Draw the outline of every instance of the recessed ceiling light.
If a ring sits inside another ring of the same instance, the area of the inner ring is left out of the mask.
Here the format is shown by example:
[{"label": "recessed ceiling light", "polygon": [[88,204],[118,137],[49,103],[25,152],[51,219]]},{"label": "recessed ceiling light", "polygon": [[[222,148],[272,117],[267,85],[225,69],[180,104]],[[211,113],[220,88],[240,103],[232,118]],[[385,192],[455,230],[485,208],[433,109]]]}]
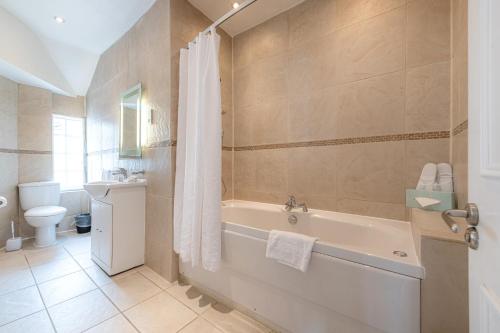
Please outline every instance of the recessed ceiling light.
[{"label": "recessed ceiling light", "polygon": [[62,17],[58,16],[54,16],[54,20],[58,23],[60,24],[65,23],[65,19]]},{"label": "recessed ceiling light", "polygon": [[234,9],[236,9],[240,6],[238,2],[234,2],[232,6],[233,6]]}]

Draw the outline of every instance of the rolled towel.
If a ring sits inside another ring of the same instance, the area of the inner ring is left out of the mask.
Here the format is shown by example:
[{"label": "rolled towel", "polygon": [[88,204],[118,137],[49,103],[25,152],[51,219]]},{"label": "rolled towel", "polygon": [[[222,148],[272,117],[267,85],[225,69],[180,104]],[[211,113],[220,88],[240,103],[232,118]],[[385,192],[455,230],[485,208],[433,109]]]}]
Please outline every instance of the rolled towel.
[{"label": "rolled towel", "polygon": [[438,176],[437,174],[437,181],[439,185],[440,191],[445,192],[453,192],[454,188],[453,187],[453,174],[451,165],[447,163],[441,163],[437,165]]},{"label": "rolled towel", "polygon": [[283,264],[292,267],[306,273],[309,264],[314,244],[317,238],[312,237],[296,233],[275,230],[271,230],[267,241],[266,256],[268,258],[274,259]]},{"label": "rolled towel", "polygon": [[436,183],[437,177],[437,165],[433,163],[427,163],[424,167],[422,171],[421,175],[416,188],[417,190],[432,191],[433,191],[434,185]]}]

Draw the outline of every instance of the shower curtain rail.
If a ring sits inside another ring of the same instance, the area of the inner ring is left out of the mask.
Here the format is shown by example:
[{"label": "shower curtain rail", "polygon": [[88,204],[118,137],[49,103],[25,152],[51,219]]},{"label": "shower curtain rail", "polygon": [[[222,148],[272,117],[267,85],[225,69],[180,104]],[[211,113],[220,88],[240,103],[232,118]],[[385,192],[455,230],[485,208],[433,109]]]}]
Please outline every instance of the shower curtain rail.
[{"label": "shower curtain rail", "polygon": [[257,1],[258,0],[246,0],[236,8],[235,8],[228,12],[218,19],[211,25],[203,31],[203,33],[207,33],[211,31],[212,28],[216,28],[222,24],[236,14],[249,6]]}]

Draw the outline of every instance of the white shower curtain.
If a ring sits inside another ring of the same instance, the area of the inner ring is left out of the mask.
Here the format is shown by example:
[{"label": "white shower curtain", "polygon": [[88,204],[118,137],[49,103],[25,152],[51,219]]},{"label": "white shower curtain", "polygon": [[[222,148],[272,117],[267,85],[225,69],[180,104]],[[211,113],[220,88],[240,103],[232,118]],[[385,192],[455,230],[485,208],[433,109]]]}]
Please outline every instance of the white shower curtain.
[{"label": "white shower curtain", "polygon": [[219,268],[221,259],[221,148],[222,144],[221,117],[221,98],[218,56],[219,52],[220,38],[213,28],[208,35],[200,33],[194,42],[190,43],[188,50],[182,49],[180,55],[180,69],[176,169],[174,204],[174,249],[180,256],[182,262],[190,262],[192,266],[202,265],[206,270],[215,271]]}]

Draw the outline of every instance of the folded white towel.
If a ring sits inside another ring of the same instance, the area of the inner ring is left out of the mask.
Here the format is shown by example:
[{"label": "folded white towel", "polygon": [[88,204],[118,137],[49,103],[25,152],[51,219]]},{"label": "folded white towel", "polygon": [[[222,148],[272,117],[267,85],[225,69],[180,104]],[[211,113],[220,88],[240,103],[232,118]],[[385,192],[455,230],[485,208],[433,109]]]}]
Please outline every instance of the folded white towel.
[{"label": "folded white towel", "polygon": [[311,258],[312,249],[317,238],[295,233],[275,230],[271,230],[267,242],[266,257],[269,258],[274,259],[281,263],[297,269],[303,272],[306,272]]}]

